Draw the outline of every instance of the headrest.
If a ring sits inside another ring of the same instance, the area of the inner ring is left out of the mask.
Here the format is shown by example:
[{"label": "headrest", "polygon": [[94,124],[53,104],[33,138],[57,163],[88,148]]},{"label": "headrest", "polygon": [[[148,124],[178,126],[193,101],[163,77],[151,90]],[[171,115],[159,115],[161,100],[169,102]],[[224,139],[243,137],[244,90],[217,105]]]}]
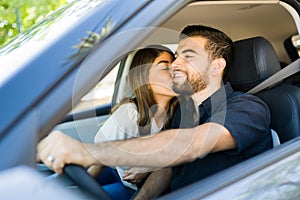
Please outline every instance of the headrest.
[{"label": "headrest", "polygon": [[272,46],[269,41],[262,37],[256,37],[237,41],[234,42],[234,60],[228,75],[228,80],[231,84],[234,89],[237,90],[246,92],[247,91],[266,79],[281,69],[280,63],[276,54]]}]

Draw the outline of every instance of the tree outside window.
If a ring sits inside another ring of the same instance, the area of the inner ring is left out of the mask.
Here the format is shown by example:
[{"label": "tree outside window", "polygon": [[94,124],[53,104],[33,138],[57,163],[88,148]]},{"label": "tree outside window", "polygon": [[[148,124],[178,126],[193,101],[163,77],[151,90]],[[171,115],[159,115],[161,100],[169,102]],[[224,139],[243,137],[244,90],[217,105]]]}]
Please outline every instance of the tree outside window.
[{"label": "tree outside window", "polygon": [[68,0],[21,0],[23,1],[17,0],[0,0],[0,46],[6,43],[18,34],[22,32],[28,28],[32,25],[39,22],[46,16],[52,12],[58,9],[65,4],[68,3]]}]

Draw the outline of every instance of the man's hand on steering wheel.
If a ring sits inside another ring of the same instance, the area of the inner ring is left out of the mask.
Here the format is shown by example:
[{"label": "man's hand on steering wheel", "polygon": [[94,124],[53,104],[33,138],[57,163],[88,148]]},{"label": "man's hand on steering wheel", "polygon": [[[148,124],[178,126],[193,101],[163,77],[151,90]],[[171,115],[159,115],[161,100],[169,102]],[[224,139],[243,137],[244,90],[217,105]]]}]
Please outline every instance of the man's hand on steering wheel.
[{"label": "man's hand on steering wheel", "polygon": [[59,131],[54,131],[47,136],[47,137],[40,141],[37,147],[37,162],[43,161],[42,162],[54,171],[59,174],[63,174],[63,169],[66,164],[76,164],[85,167],[91,166],[95,161],[92,155],[88,151],[85,147],[84,144],[71,137],[66,135]]}]

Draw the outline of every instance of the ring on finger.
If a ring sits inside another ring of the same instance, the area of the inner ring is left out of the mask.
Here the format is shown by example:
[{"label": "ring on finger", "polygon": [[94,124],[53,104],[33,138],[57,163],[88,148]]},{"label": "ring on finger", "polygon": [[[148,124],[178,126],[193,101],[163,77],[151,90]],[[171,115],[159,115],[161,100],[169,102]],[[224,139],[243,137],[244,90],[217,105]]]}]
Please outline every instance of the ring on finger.
[{"label": "ring on finger", "polygon": [[50,155],[47,156],[47,161],[51,162],[51,164],[54,160],[54,157]]}]

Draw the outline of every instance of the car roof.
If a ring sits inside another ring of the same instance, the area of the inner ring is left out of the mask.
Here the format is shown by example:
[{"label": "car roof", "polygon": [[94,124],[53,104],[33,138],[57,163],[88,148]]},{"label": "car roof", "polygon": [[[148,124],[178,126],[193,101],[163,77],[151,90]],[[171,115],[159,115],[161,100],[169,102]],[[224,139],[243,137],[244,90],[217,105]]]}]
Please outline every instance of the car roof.
[{"label": "car roof", "polygon": [[[230,36],[234,40],[238,40],[256,36],[263,36],[271,42],[275,49],[280,61],[288,63],[291,62],[282,43],[287,37],[297,33],[300,28],[299,19],[299,15],[293,12],[289,13],[291,7],[287,4],[283,2],[272,0],[263,1],[257,0],[252,1],[201,1],[192,3],[187,6],[178,12],[168,21],[161,25],[161,27],[174,30],[179,31],[188,24],[203,24],[218,28]],[[169,38],[170,43],[174,42],[174,38]],[[294,17],[299,21],[294,21]]]}]

